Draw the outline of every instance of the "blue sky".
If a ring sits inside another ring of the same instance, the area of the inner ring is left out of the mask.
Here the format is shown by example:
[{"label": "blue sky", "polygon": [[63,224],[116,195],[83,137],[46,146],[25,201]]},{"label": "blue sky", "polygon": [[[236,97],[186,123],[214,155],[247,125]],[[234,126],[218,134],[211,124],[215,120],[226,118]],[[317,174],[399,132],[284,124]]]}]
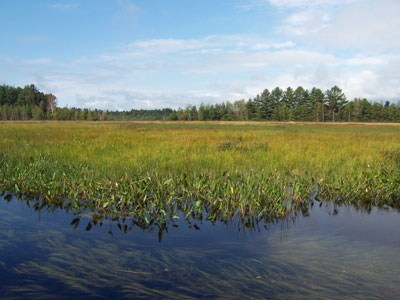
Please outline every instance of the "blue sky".
[{"label": "blue sky", "polygon": [[334,85],[341,86],[349,98],[366,97],[371,100],[400,100],[400,0],[174,0],[34,0],[0,0],[0,83],[19,86],[34,82],[42,91],[56,94],[60,106],[69,106],[111,109],[182,107],[187,104],[214,103],[252,97],[266,88],[294,86],[329,88]]}]

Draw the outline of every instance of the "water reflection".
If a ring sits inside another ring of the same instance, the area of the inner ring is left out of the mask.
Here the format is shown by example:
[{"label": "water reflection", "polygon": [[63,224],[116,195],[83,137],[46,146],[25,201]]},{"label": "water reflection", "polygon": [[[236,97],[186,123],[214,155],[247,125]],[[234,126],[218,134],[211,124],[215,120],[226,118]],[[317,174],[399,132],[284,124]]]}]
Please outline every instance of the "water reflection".
[{"label": "water reflection", "polygon": [[23,203],[29,208],[38,213],[44,213],[50,214],[58,211],[62,211],[73,217],[69,224],[75,231],[78,227],[82,227],[87,231],[91,231],[95,226],[107,228],[107,233],[112,235],[117,231],[126,234],[136,228],[146,232],[157,232],[158,240],[160,243],[164,235],[168,233],[168,228],[177,228],[182,227],[194,230],[200,230],[204,223],[208,223],[214,226],[221,224],[234,235],[241,232],[261,232],[268,229],[268,227],[274,224],[280,224],[281,228],[287,228],[296,221],[298,217],[304,218],[310,216],[310,212],[315,205],[325,210],[325,212],[332,216],[338,215],[341,209],[348,209],[350,206],[353,211],[365,214],[370,214],[377,209],[381,211],[394,211],[395,209],[385,206],[376,207],[371,204],[367,205],[363,202],[349,206],[339,201],[329,202],[317,199],[316,194],[306,203],[301,203],[291,207],[290,211],[284,216],[270,213],[263,211],[259,213],[255,212],[245,215],[237,213],[233,214],[229,217],[218,213],[205,207],[201,210],[186,212],[183,207],[176,205],[168,207],[165,213],[158,212],[155,213],[153,209],[142,209],[133,213],[125,212],[114,213],[79,207],[74,207],[71,202],[53,201],[44,200],[39,197],[29,197],[25,195],[14,195],[2,193],[3,198],[7,203],[13,200]]},{"label": "water reflection", "polygon": [[[346,297],[356,299],[398,299],[400,295],[400,215],[392,210],[381,210],[374,208],[365,211],[352,207],[332,204],[319,206],[319,202],[292,213],[291,217],[282,221],[275,219],[269,223],[260,218],[247,223],[238,216],[228,220],[208,220],[205,211],[188,219],[165,219],[162,242],[158,242],[160,219],[141,227],[142,222],[133,223],[134,219],[98,216],[93,220],[93,212],[75,210],[70,207],[44,205],[38,200],[7,198],[6,202],[0,199],[0,297],[18,299],[44,298],[127,299],[199,299],[269,299],[342,299]],[[89,222],[92,226],[86,232]]]},{"label": "water reflection", "polygon": [[161,242],[165,233],[168,233],[168,228],[176,228],[183,227],[194,230],[200,230],[204,223],[208,223],[214,226],[217,224],[222,224],[234,234],[237,232],[259,232],[267,229],[269,225],[279,223],[288,225],[294,222],[298,215],[305,216],[309,215],[310,204],[305,203],[295,207],[285,216],[269,213],[265,211],[259,213],[255,212],[246,215],[235,213],[228,217],[218,213],[205,207],[201,210],[189,211],[184,211],[184,208],[176,205],[167,208],[168,213],[156,213],[151,209],[146,210],[142,209],[133,213],[125,212],[115,213],[88,209],[83,207],[74,207],[70,202],[52,201],[44,200],[40,197],[29,197],[25,195],[18,195],[4,194],[4,199],[7,203],[12,200],[22,202],[29,208],[38,213],[53,213],[57,211],[62,211],[74,217],[69,224],[75,230],[79,227],[83,227],[86,231],[90,231],[95,227],[106,227],[108,234],[112,235],[117,231],[122,232],[126,234],[136,228],[146,232],[157,232],[159,242]]}]

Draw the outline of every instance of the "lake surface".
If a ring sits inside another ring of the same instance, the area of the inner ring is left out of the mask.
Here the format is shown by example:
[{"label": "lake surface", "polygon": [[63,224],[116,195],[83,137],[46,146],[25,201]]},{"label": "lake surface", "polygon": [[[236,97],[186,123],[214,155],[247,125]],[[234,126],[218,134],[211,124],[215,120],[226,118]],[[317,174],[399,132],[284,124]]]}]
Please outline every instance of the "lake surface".
[{"label": "lake surface", "polygon": [[0,297],[16,299],[44,298],[49,299],[108,299],[194,299],[198,298],[215,299],[400,299],[400,215],[397,211],[372,209],[369,213],[350,207],[335,207],[331,205],[314,205],[305,216],[300,213],[292,223],[291,219],[279,222],[247,227],[236,220],[227,223],[203,221],[189,224],[182,218],[164,232],[160,241],[159,230],[143,230],[137,226],[130,229],[117,221],[104,222],[102,226],[92,224],[90,214],[81,216],[79,224],[75,221],[77,216],[59,209],[52,211],[44,209],[34,211],[24,200],[0,198]]}]

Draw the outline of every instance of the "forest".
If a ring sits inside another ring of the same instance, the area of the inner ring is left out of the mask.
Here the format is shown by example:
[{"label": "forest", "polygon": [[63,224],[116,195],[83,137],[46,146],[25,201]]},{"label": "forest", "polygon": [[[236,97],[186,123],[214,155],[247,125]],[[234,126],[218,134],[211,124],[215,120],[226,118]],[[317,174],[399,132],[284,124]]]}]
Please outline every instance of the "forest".
[{"label": "forest", "polygon": [[134,109],[127,111],[106,111],[98,109],[57,107],[57,97],[50,93],[46,94],[40,91],[33,83],[22,88],[5,85],[0,85],[0,120],[83,120],[96,121],[115,120],[119,121],[142,120],[219,121],[295,121],[318,122],[400,122],[400,101],[396,104],[388,101],[375,102],[359,98],[349,101],[341,88],[335,86],[325,91],[315,87],[309,90],[300,86],[295,89],[288,87],[285,91],[278,87],[271,90],[266,89],[255,97],[247,100],[242,99],[232,102],[224,102],[213,104],[187,105],[186,107],[175,110],[170,108],[158,109]]}]

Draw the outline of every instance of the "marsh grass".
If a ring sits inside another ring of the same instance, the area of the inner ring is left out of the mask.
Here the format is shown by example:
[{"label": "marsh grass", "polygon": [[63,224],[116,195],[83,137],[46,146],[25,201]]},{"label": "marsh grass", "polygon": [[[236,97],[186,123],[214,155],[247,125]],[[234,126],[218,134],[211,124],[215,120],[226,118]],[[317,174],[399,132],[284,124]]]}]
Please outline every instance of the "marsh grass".
[{"label": "marsh grass", "polygon": [[399,208],[400,190],[399,156],[400,150],[400,126],[391,124],[364,125],[339,124],[243,123],[228,123],[196,122],[190,123],[130,122],[2,122],[0,126],[0,189],[32,197],[40,195],[42,199],[78,210],[82,208],[95,210],[96,215],[138,216],[145,222],[157,218],[161,220],[178,217],[177,211],[184,211],[187,216],[205,214],[209,221],[237,216],[257,216],[282,217],[295,208],[307,203],[311,195],[317,191],[317,198],[368,207],[377,206],[387,206]]},{"label": "marsh grass", "polygon": [[252,142],[244,141],[242,137],[243,136],[239,136],[235,139],[230,141],[221,142],[223,143],[218,143],[216,148],[218,151],[222,151],[233,150],[241,152],[252,151],[259,150],[268,151],[269,147],[267,142],[258,142],[250,141]]}]

